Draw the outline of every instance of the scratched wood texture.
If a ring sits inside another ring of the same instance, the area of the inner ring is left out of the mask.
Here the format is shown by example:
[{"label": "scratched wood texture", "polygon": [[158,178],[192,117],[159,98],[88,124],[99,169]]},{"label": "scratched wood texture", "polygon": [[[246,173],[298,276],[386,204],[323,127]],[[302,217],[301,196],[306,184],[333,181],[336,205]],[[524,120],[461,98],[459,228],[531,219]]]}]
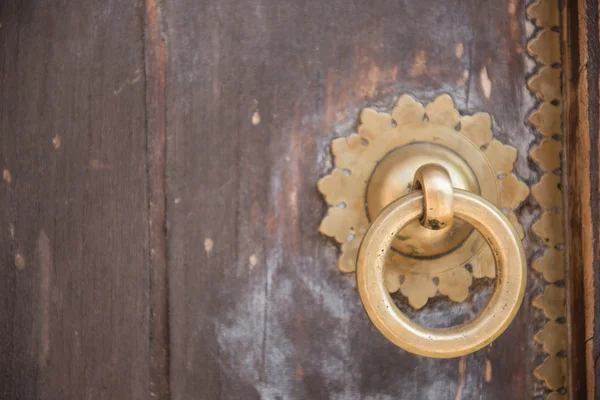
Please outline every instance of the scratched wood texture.
[{"label": "scratched wood texture", "polygon": [[[542,315],[531,307],[531,299],[544,289],[540,277],[531,273],[524,305],[509,330],[489,347],[462,359],[434,360],[411,355],[392,346],[371,326],[361,306],[353,276],[337,273],[337,246],[316,232],[327,207],[316,189],[316,181],[330,170],[329,140],[354,132],[363,106],[389,111],[399,93],[409,93],[424,103],[443,93],[451,94],[462,113],[487,112],[493,115],[495,137],[519,149],[515,173],[529,185],[539,181],[539,171],[526,155],[538,140],[525,121],[536,102],[524,85],[534,66],[523,49],[532,30],[526,25],[524,0],[380,0],[367,2],[358,0],[169,0],[81,1],[10,0],[0,3],[0,143],[0,232],[2,257],[0,291],[0,399],[424,399],[542,399],[546,391],[531,374],[541,355],[531,336],[545,323]],[[477,305],[441,303],[417,316],[422,321],[439,325],[471,317]],[[541,211],[529,198],[517,213],[527,233],[525,244],[529,261],[544,250],[528,230]],[[472,301],[481,302],[488,284]]]},{"label": "scratched wood texture", "polygon": [[600,301],[600,208],[600,166],[599,162],[600,146],[600,31],[599,27],[600,9],[597,1],[574,0],[564,4],[563,17],[564,25],[569,27],[563,34],[565,53],[565,86],[567,103],[565,125],[565,167],[564,176],[569,189],[566,196],[568,215],[566,228],[568,263],[568,322],[572,327],[569,338],[569,366],[571,370],[569,382],[573,399],[586,397],[590,399],[598,398],[600,379],[600,366],[597,362],[600,356]]},{"label": "scratched wood texture", "polygon": [[[436,361],[408,354],[388,343],[371,325],[361,307],[353,275],[341,275],[335,268],[337,253],[334,244],[316,232],[327,207],[316,190],[316,181],[330,170],[329,140],[354,131],[360,108],[367,106],[389,111],[397,95],[408,92],[425,103],[441,93],[449,93],[463,112],[487,111],[494,116],[496,137],[520,150],[515,172],[529,185],[539,180],[539,171],[527,161],[528,150],[536,139],[525,120],[535,103],[524,85],[532,64],[523,50],[526,39],[524,1],[340,1],[295,0],[211,1],[174,0],[163,3],[164,31],[167,39],[166,76],[168,257],[170,297],[170,363],[172,398],[178,400],[195,398],[220,399],[373,399],[528,398],[546,393],[532,375],[537,360],[532,335],[542,326],[543,316],[531,309],[531,296],[541,292],[541,280],[532,273],[524,305],[509,330],[492,345],[468,357]],[[469,304],[426,311],[424,320],[444,324],[457,313],[470,314]],[[517,213],[527,231],[540,209],[528,200]],[[539,243],[529,235],[525,242],[529,259],[541,253]]]},{"label": "scratched wood texture", "polygon": [[149,269],[146,130],[143,38],[144,16],[137,2],[113,0],[101,1],[22,1],[3,1],[0,7],[0,165],[4,178],[0,184],[0,398],[12,400],[45,399],[149,399]]}]

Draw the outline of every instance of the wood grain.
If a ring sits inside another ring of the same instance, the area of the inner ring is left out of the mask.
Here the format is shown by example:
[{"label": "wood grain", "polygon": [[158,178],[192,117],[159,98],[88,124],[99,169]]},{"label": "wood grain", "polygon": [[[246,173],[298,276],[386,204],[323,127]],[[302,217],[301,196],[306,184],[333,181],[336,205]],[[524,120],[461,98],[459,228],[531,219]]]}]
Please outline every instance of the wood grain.
[{"label": "wood grain", "polygon": [[[543,280],[532,276],[524,306],[509,330],[490,347],[467,357],[451,360],[431,360],[407,354],[391,345],[370,325],[360,304],[353,277],[336,271],[336,247],[316,231],[326,208],[316,189],[316,181],[330,169],[329,140],[350,133],[355,129],[360,108],[367,106],[390,111],[396,95],[410,93],[425,103],[441,93],[450,93],[462,112],[486,111],[495,117],[494,128],[499,139],[518,148],[517,175],[529,184],[539,181],[539,173],[526,159],[535,136],[525,121],[535,102],[525,91],[524,3],[489,1],[416,2],[412,1],[286,1],[256,0],[247,2],[174,0],[163,4],[168,49],[166,62],[167,102],[168,252],[170,299],[171,385],[173,399],[333,398],[500,398],[509,392],[513,399],[526,399],[545,390],[534,386],[532,373],[536,356],[532,336],[544,318],[530,308],[531,295],[542,291]],[[421,315],[423,321],[442,323],[470,316],[472,306],[443,303]],[[529,201],[518,211],[527,231],[540,208]],[[529,260],[541,253],[540,243],[530,236],[526,242]]]},{"label": "wood grain", "polygon": [[568,295],[570,335],[569,340],[569,378],[570,398],[575,399],[583,398],[587,392],[587,399],[595,398],[600,377],[597,361],[600,354],[600,344],[597,333],[600,328],[600,321],[595,317],[598,313],[598,284],[600,265],[600,216],[598,208],[600,197],[598,181],[600,172],[598,161],[600,125],[599,121],[600,35],[598,28],[598,0],[586,1],[580,0],[565,3],[563,11],[563,21],[569,29],[563,32],[565,54],[566,110],[565,128],[564,179],[568,188],[566,192],[567,220]]},{"label": "wood grain", "polygon": [[146,125],[147,129],[148,181],[149,196],[148,198],[150,254],[150,390],[153,400],[169,399],[169,366],[168,279],[166,221],[166,181],[165,170],[166,166],[165,73],[165,45],[162,35],[160,10],[155,0],[145,0],[145,31],[144,42],[146,93]]},{"label": "wood grain", "polygon": [[[548,393],[531,375],[540,354],[532,338],[545,319],[529,304],[544,288],[543,278],[531,273],[524,305],[511,327],[493,345],[466,357],[448,360],[423,359],[395,348],[372,327],[361,307],[353,276],[336,271],[337,246],[316,232],[326,206],[316,190],[316,181],[331,169],[330,140],[354,132],[361,107],[390,111],[398,94],[407,93],[426,103],[444,92],[451,95],[461,113],[488,112],[494,117],[494,137],[519,149],[514,172],[530,186],[539,181],[540,172],[527,155],[538,139],[526,120],[536,101],[524,86],[531,71],[523,47],[527,39],[524,2],[506,1],[290,0],[171,0],[81,1],[13,0],[0,4],[0,170],[0,226],[2,263],[0,289],[0,399],[321,399],[386,398],[523,399]],[[583,185],[569,191],[573,231],[581,224],[581,259],[572,251],[571,265],[584,265],[587,269],[570,268],[571,276],[580,279],[583,272],[593,275],[594,228],[586,225],[593,200],[584,191],[594,187],[593,140],[571,134],[567,138],[586,167],[570,173]],[[456,304],[442,300],[415,316],[421,322],[441,325],[470,319],[492,286],[481,283],[468,303]],[[525,245],[529,262],[542,254],[543,247],[530,232],[531,222],[540,216],[540,206],[529,198],[516,212],[527,233]],[[582,366],[576,351],[581,330],[573,329],[571,365]],[[572,287],[572,302],[581,300],[582,288]],[[584,63],[569,68],[575,79]],[[573,310],[573,325],[582,316]]]},{"label": "wood grain", "polygon": [[0,186],[0,252],[2,256],[0,287],[0,399],[149,399],[149,333],[148,216],[143,37],[143,15],[134,1],[4,1],[0,7],[0,163],[5,177]]}]

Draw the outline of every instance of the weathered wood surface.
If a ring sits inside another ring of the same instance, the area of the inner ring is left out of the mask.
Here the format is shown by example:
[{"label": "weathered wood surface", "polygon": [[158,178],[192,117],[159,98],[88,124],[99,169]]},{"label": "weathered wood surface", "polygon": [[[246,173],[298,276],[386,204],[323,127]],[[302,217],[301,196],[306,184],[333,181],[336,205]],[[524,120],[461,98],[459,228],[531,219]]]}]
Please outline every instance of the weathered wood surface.
[{"label": "weathered wood surface", "polygon": [[565,177],[568,187],[566,198],[567,217],[566,234],[567,240],[569,296],[569,323],[572,328],[569,340],[570,374],[569,385],[573,399],[583,398],[587,392],[587,399],[597,398],[600,381],[600,369],[597,361],[600,356],[600,322],[599,316],[600,281],[600,188],[599,184],[600,170],[599,158],[600,150],[600,94],[599,90],[600,68],[600,38],[598,1],[577,0],[565,3],[563,17],[570,29],[563,34],[565,45],[565,74],[567,106],[565,124]]},{"label": "weathered wood surface", "polygon": [[[407,92],[425,103],[443,92],[451,95],[462,112],[486,111],[493,115],[495,137],[519,149],[516,174],[529,185],[538,181],[539,172],[526,156],[537,139],[525,121],[535,102],[524,84],[532,69],[523,47],[526,42],[525,2],[506,1],[280,0],[225,1],[149,0],[60,2],[21,0],[0,4],[0,150],[2,166],[0,230],[3,234],[0,290],[0,382],[0,398],[13,399],[365,399],[528,398],[545,392],[531,375],[538,355],[532,336],[545,320],[531,306],[531,298],[542,291],[542,280],[532,273],[523,307],[509,330],[490,346],[470,356],[451,360],[424,359],[394,348],[369,323],[356,292],[354,276],[337,273],[335,244],[316,233],[326,205],[316,191],[316,180],[330,170],[329,140],[353,132],[362,106],[390,110],[397,95]],[[471,315],[472,306],[440,304],[418,317],[437,324]],[[527,232],[540,211],[529,199],[517,213]],[[529,233],[525,243],[530,261],[542,252],[539,244]]]},{"label": "weathered wood surface", "polygon": [[[516,174],[530,184],[538,181],[538,173],[527,161],[528,150],[535,137],[525,122],[534,102],[525,88],[527,70],[523,46],[526,40],[524,3],[497,1],[284,1],[258,0],[249,2],[175,0],[164,3],[165,35],[168,41],[167,72],[167,146],[171,385],[173,399],[331,398],[336,399],[371,398],[439,399],[456,398],[528,398],[544,389],[533,383],[534,353],[532,336],[543,321],[530,307],[531,294],[541,292],[541,282],[532,275],[524,306],[509,330],[490,347],[462,359],[432,360],[407,354],[391,345],[371,326],[361,306],[352,275],[342,275],[335,270],[336,247],[316,232],[326,208],[314,185],[330,168],[329,140],[353,132],[360,108],[368,105],[390,110],[395,96],[409,92],[421,101],[430,101],[436,94],[449,93],[463,112],[486,111],[494,115],[497,138],[520,148]],[[470,313],[467,305],[448,311],[430,310],[427,320],[449,320],[458,312]],[[528,202],[518,213],[527,231],[539,210]],[[539,252],[538,244],[530,237],[526,242],[529,259]]]},{"label": "weathered wood surface", "polygon": [[147,172],[145,96],[144,87],[143,14],[134,1],[60,1],[4,1],[0,6],[0,160],[4,178],[0,183],[0,255],[0,399],[149,399],[149,309]]}]

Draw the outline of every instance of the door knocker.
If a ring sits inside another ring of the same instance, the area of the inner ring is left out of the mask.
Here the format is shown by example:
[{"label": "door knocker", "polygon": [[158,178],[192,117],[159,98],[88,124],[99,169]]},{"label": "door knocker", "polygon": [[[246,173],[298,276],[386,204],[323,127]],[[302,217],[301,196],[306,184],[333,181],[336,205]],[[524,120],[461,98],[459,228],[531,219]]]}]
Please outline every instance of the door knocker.
[{"label": "door knocker", "polygon": [[[356,271],[360,297],[372,322],[390,341],[411,352],[432,357],[452,357],[470,353],[493,341],[512,321],[523,299],[526,279],[526,263],[521,240],[525,234],[513,211],[529,194],[529,188],[511,173],[517,154],[516,149],[493,139],[490,114],[481,113],[461,117],[449,96],[443,94],[425,107],[408,95],[400,97],[391,115],[368,109],[362,111],[357,134],[333,140],[334,170],[317,184],[330,207],[320,226],[321,233],[334,238],[342,245],[337,267],[344,272]],[[485,309],[472,321],[463,325],[442,329],[425,328],[411,321],[395,307],[389,293],[400,292],[414,309],[422,308],[430,298],[443,294],[455,302],[465,301],[474,278],[496,278],[496,289]]]}]

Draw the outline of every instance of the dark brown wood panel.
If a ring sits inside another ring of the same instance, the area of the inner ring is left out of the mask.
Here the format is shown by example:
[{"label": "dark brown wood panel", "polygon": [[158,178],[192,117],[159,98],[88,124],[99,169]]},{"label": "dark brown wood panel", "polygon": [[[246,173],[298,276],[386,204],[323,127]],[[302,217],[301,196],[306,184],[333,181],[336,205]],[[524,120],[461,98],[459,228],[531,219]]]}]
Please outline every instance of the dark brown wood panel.
[{"label": "dark brown wood panel", "polygon": [[151,349],[150,390],[154,400],[165,400],[169,398],[169,337],[168,314],[168,274],[166,254],[167,249],[166,222],[166,177],[165,173],[166,159],[165,80],[165,42],[162,36],[160,10],[156,0],[145,0],[145,37],[144,44],[146,80],[146,95],[148,143],[148,168],[150,248],[150,345]]},{"label": "dark brown wood panel", "polygon": [[566,2],[563,15],[569,29],[564,32],[566,97],[567,101],[565,125],[565,179],[568,188],[566,197],[567,211],[567,242],[569,290],[568,294],[570,334],[569,341],[569,375],[570,399],[584,398],[586,393],[588,399],[597,398],[600,381],[600,369],[597,362],[600,355],[600,322],[599,316],[600,280],[600,168],[599,164],[600,144],[600,95],[599,90],[600,68],[600,50],[599,9],[597,0],[577,0]]},{"label": "dark brown wood panel", "polygon": [[[509,330],[489,347],[469,356],[450,360],[425,359],[395,348],[372,327],[361,306],[353,277],[336,271],[337,246],[316,232],[326,206],[316,189],[316,181],[331,169],[330,139],[354,132],[363,106],[389,111],[399,93],[409,93],[424,103],[443,93],[452,95],[461,113],[488,112],[493,116],[495,137],[519,149],[515,173],[530,186],[539,181],[539,169],[527,156],[540,141],[526,121],[536,102],[524,86],[534,67],[523,48],[533,30],[525,24],[525,1],[341,0],[208,0],[11,1],[0,4],[0,239],[3,262],[0,268],[0,399],[389,399],[541,398],[549,391],[531,374],[544,356],[532,336],[546,322],[541,312],[531,307],[531,299],[543,291],[543,278],[532,272],[524,305]],[[581,370],[582,321],[587,322],[588,374],[594,382],[599,348],[593,335],[599,322],[591,318],[599,256],[597,211],[598,189],[598,64],[599,45],[597,1],[579,1],[577,13],[564,9],[566,44],[577,43],[565,61],[568,95],[567,160],[579,160],[581,168],[567,170],[570,238],[571,384],[574,399],[586,389],[576,373]],[[473,316],[491,287],[482,283],[471,303],[457,304],[440,301],[416,317],[439,326]],[[525,242],[529,261],[540,256],[544,248],[529,231],[541,208],[530,197],[517,212],[528,235]],[[587,298],[588,319],[577,308],[583,296]]]},{"label": "dark brown wood panel", "polygon": [[0,241],[2,260],[0,267],[0,399],[149,399],[149,304],[147,180],[143,36],[143,7],[135,1],[40,1],[3,1],[0,7],[0,163],[4,178],[0,183]]},{"label": "dark brown wood panel", "polygon": [[[370,324],[360,304],[353,276],[336,272],[336,247],[316,232],[326,207],[316,190],[316,181],[330,169],[329,140],[354,131],[360,108],[367,106],[390,110],[396,95],[409,92],[425,103],[440,93],[450,93],[463,112],[486,111],[495,117],[494,129],[499,139],[519,148],[516,174],[530,185],[538,181],[539,173],[526,156],[536,138],[525,121],[535,102],[524,90],[527,72],[523,48],[526,41],[524,1],[338,1],[295,0],[211,1],[174,0],[164,3],[165,33],[167,40],[167,199],[170,302],[171,379],[172,399],[404,398],[408,399],[487,398],[528,398],[544,391],[532,381],[536,355],[532,336],[543,324],[541,313],[531,311],[531,295],[542,291],[542,279],[532,274],[524,306],[508,331],[488,348],[462,359],[434,360],[413,356],[390,345]],[[448,320],[459,312],[472,312],[468,305],[429,311],[428,320]],[[541,210],[529,200],[518,212],[527,231]],[[529,259],[541,254],[542,247],[531,236],[526,242]],[[491,91],[486,96],[486,79],[490,79]]]}]

